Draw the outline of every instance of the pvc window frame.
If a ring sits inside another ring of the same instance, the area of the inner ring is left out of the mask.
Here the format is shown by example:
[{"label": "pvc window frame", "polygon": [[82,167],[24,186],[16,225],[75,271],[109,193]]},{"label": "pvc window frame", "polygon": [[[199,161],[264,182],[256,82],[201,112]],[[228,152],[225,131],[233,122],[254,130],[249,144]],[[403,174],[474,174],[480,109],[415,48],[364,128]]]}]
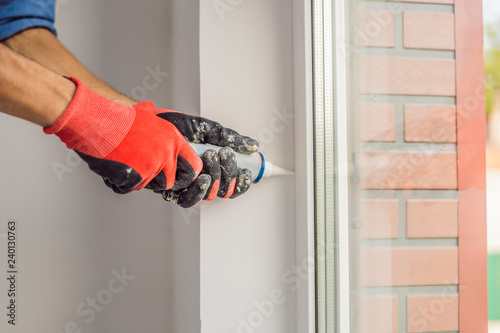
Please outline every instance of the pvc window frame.
[{"label": "pvc window frame", "polygon": [[336,332],[347,333],[351,331],[351,314],[350,231],[352,206],[356,206],[352,188],[353,180],[354,132],[351,128],[353,124],[350,113],[350,78],[351,59],[348,52],[349,30],[349,2],[345,0],[312,0],[311,6],[312,22],[313,85],[314,169],[316,277],[316,333]]}]

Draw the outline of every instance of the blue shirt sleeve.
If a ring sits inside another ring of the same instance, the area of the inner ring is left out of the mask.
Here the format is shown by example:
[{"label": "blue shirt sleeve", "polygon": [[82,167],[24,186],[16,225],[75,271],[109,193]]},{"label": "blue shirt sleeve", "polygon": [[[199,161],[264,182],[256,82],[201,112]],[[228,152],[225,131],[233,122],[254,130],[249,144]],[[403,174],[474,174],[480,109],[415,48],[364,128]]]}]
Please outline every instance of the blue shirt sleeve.
[{"label": "blue shirt sleeve", "polygon": [[0,40],[3,40],[17,33],[32,27],[44,27],[56,34],[56,31],[54,27],[55,7],[55,0],[0,0]]}]

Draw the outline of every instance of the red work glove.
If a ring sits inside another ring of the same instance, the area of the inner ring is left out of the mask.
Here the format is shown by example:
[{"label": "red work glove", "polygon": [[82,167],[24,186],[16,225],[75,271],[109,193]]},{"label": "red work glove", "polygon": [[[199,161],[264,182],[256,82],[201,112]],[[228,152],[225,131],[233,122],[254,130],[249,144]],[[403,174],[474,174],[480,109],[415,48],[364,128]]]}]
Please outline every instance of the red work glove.
[{"label": "red work glove", "polygon": [[[235,198],[246,192],[249,188],[251,183],[251,170],[238,168],[234,151],[244,154],[250,154],[255,152],[259,149],[259,144],[255,139],[241,135],[232,129],[227,128],[216,122],[202,117],[192,116],[175,111],[158,109],[155,112],[157,116],[173,124],[184,136],[190,142],[216,145],[222,147],[218,153],[214,150],[208,150],[202,155],[203,165],[203,169],[200,176],[206,175],[210,175],[211,179],[207,192],[203,199],[206,200],[212,200],[216,197],[227,198]],[[162,191],[164,199],[168,201],[176,201],[180,191],[174,191]]]},{"label": "red work glove", "polygon": [[[44,133],[57,135],[68,148],[75,150],[82,159],[88,164],[90,169],[102,177],[105,183],[117,193],[123,194],[147,187],[157,191],[170,189],[177,190],[187,188],[199,174],[202,168],[202,162],[175,126],[155,116],[151,109],[155,109],[154,104],[139,104],[132,107],[121,104],[104,97],[85,87],[78,79],[70,78],[76,85],[76,92],[69,106],[53,125],[44,129]],[[200,186],[194,186],[193,191],[204,191],[199,195],[204,196],[207,191]],[[206,184],[208,180],[206,176],[197,181]]]}]

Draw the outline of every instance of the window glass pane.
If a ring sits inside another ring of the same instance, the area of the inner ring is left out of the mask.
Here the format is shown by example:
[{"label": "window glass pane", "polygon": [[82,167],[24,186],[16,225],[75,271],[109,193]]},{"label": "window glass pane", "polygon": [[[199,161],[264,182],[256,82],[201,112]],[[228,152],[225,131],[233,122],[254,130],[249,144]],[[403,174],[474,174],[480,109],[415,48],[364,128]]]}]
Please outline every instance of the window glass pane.
[{"label": "window glass pane", "polygon": [[[433,332],[484,331],[486,323],[485,128],[481,1],[447,0],[421,0],[387,1],[315,1],[314,13],[316,168],[317,212],[316,216],[318,264],[317,281],[318,332],[386,332]],[[334,165],[332,178],[328,178],[328,162]],[[329,106],[332,113],[330,125]]]},{"label": "window glass pane", "polygon": [[381,333],[394,332],[453,332],[458,330],[458,210],[456,120],[455,22],[453,4],[449,1],[409,2],[375,1],[359,1],[354,39],[358,51],[359,91],[358,103],[360,152],[358,161],[360,170],[361,211],[362,225],[359,236],[361,246],[357,249],[360,259],[359,272],[361,332]]}]

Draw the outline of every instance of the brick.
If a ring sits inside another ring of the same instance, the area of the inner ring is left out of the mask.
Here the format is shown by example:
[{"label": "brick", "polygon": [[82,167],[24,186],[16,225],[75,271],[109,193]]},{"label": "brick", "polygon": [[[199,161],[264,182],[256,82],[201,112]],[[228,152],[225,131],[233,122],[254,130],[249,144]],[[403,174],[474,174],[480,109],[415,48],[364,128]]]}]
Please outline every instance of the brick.
[{"label": "brick", "polygon": [[361,203],[362,229],[361,228],[363,238],[380,239],[398,238],[398,200],[363,200]]},{"label": "brick", "polygon": [[362,250],[361,267],[361,282],[363,286],[403,286],[426,285],[438,285],[455,284],[458,280],[458,248],[366,248]]},{"label": "brick", "polygon": [[398,301],[397,297],[366,297],[361,300],[362,307],[361,308],[362,314],[361,312],[362,333],[398,333]]},{"label": "brick", "polygon": [[411,12],[405,11],[403,14],[403,46],[406,48],[427,49],[448,50],[455,50],[455,45],[454,24],[455,26],[454,14],[435,13],[423,12]]},{"label": "brick", "polygon": [[455,294],[441,294],[439,295],[413,296],[407,296],[407,312],[408,317],[407,324],[407,330],[409,333],[422,332],[442,332],[459,331],[459,296]]},{"label": "brick", "polygon": [[412,152],[394,151],[390,152],[374,151],[359,153],[357,158],[360,174],[360,178],[361,188],[366,189],[457,189],[457,160],[456,153],[452,152]]},{"label": "brick", "polygon": [[390,0],[388,1],[395,2],[404,2],[421,3],[426,3],[445,4],[454,4],[454,0]]},{"label": "brick", "polygon": [[361,103],[359,109],[359,137],[361,141],[371,141],[394,142],[396,139],[396,125],[395,121],[396,113],[396,108],[394,104],[375,104]]},{"label": "brick", "polygon": [[456,106],[441,106],[419,105],[404,105],[404,131],[405,141],[410,142],[435,142],[452,143],[456,142]]},{"label": "brick", "polygon": [[358,46],[389,47],[394,47],[395,43],[394,12],[387,10],[358,10],[358,28],[355,35],[355,41]]},{"label": "brick", "polygon": [[360,93],[374,94],[396,94],[442,96],[456,96],[455,75],[455,60],[451,59],[435,59],[413,58],[389,57],[370,57],[366,56],[359,59],[359,89]]},{"label": "brick", "polygon": [[453,238],[458,237],[458,200],[407,200],[407,238]]}]

